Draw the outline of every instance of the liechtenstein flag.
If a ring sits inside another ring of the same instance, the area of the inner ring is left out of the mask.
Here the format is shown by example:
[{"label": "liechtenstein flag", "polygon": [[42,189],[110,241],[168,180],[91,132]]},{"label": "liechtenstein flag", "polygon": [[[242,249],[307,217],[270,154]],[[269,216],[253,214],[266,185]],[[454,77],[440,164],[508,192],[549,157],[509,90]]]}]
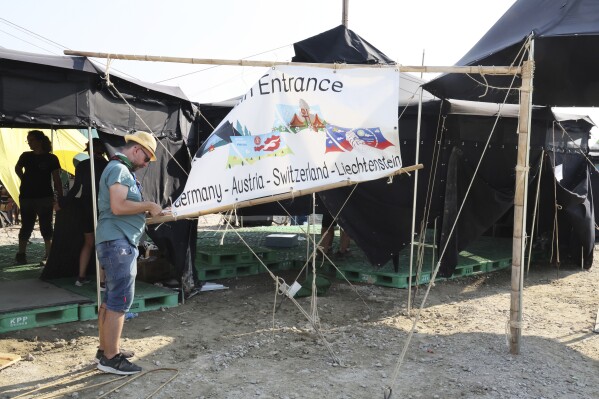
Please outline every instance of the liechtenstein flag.
[{"label": "liechtenstein flag", "polygon": [[344,128],[332,125],[326,125],[326,132],[327,136],[326,141],[326,148],[325,153],[338,151],[345,152],[350,152],[357,146],[364,145],[382,150],[394,145],[387,140],[386,140],[379,128]]}]

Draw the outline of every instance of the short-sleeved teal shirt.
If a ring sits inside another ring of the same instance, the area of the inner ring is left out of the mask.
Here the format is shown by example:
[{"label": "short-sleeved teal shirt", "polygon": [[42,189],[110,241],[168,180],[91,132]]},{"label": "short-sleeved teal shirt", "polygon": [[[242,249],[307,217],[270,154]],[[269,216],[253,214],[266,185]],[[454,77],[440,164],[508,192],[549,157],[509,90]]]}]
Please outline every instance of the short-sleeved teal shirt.
[{"label": "short-sleeved teal shirt", "polygon": [[138,202],[142,202],[142,197],[133,175],[126,166],[117,160],[111,160],[106,167],[101,176],[98,192],[98,208],[99,214],[95,240],[96,244],[123,238],[127,239],[131,244],[137,246],[143,233],[145,225],[145,212],[132,215],[115,215],[111,212],[109,189],[113,184],[121,184],[128,187],[127,200]]}]

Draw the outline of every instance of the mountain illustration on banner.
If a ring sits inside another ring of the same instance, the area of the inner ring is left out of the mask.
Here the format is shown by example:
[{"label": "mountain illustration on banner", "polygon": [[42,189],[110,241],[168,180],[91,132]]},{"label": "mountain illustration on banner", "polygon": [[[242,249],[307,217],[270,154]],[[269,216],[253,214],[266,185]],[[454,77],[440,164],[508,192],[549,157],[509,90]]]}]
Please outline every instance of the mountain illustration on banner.
[{"label": "mountain illustration on banner", "polygon": [[359,146],[367,146],[383,150],[393,145],[383,135],[379,128],[347,128],[331,125],[326,125],[326,132],[327,136],[326,141],[326,148],[325,152],[334,152],[338,151],[345,152],[349,152]]},{"label": "mountain illustration on banner", "polygon": [[310,107],[306,101],[300,98],[299,103],[299,107],[283,104],[278,104],[276,108],[277,114],[277,119],[272,130],[285,131],[292,133],[297,133],[302,130],[309,129],[315,132],[323,131],[326,126],[326,120],[322,118],[319,105]]}]

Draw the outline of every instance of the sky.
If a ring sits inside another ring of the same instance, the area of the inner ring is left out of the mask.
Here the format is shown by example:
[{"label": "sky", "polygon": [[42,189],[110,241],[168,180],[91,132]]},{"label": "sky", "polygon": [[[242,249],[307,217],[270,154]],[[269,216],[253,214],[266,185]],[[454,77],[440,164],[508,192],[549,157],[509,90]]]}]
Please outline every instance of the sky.
[{"label": "sky", "polygon": [[[305,0],[299,1],[277,0],[114,0],[95,1],[65,0],[42,1],[34,0],[5,1],[0,16],[0,46],[11,49],[46,54],[62,55],[64,49],[95,52],[178,57],[238,60],[290,61],[293,54],[292,44],[342,24],[342,0]],[[348,27],[395,61],[403,65],[452,66],[461,58],[513,4],[516,0],[424,0],[414,1],[370,0],[348,0]],[[218,102],[244,94],[264,72],[262,68],[250,67],[200,65],[114,60],[110,68],[148,82],[180,86],[190,100],[202,103]],[[577,109],[576,113],[587,114],[599,122],[599,113],[591,109]],[[435,75],[428,74],[423,79],[432,79]],[[97,59],[102,64],[107,60]]]}]

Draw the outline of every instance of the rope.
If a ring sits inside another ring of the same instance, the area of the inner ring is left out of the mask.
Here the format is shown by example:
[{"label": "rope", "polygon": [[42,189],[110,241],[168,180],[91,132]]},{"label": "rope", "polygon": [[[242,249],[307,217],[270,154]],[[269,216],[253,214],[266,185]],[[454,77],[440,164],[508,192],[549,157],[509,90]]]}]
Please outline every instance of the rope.
[{"label": "rope", "polygon": [[[109,67],[112,59],[108,59],[107,67],[106,71],[105,76],[107,87],[114,89],[116,93],[125,103],[129,108],[136,116],[142,123],[150,134],[155,137],[156,136],[152,130],[141,116],[137,111],[125,98],[122,94],[117,88],[110,80]],[[170,157],[179,167],[187,177],[189,175],[186,170],[168,149],[160,140],[156,140],[163,148]]]},{"label": "rope", "polygon": [[[485,92],[478,97],[484,97],[488,93],[488,89],[507,90],[508,92],[504,100],[504,104],[508,94],[509,96],[509,91],[513,90],[513,84],[515,79],[513,79],[509,87],[503,87],[493,86],[489,85],[484,73],[479,73],[484,81],[484,83],[482,83],[475,78],[470,74],[464,74],[479,85],[485,88]],[[529,49],[532,38],[530,36],[527,40],[519,50],[519,51],[514,58],[514,61],[510,64],[510,68],[514,66],[517,61],[520,66],[522,63],[522,61],[525,54],[525,49]],[[479,66],[480,71],[481,66]]]},{"label": "rope", "polygon": [[[171,80],[178,79],[184,77],[201,72],[220,67],[223,65],[214,65],[200,70],[187,73],[158,81],[154,83],[160,84]],[[245,60],[256,56],[261,55],[281,49],[292,45],[292,43],[282,46],[269,50],[259,53],[254,54],[240,59]],[[205,90],[213,89],[213,87],[210,88]]]},{"label": "rope", "polygon": [[510,348],[511,331],[510,330],[511,327],[518,329],[522,329],[522,328],[524,324],[523,322],[516,321],[512,321],[508,319],[505,324],[505,338],[506,348]]},{"label": "rope", "polygon": [[[302,226],[298,226],[303,234],[304,232],[308,238],[308,245],[312,244],[313,249],[312,256],[307,256],[306,261],[296,276],[295,281],[299,278],[312,259],[313,269],[315,271],[316,248],[323,239],[319,240],[317,245],[315,238],[309,234],[309,230],[304,230]],[[359,298],[368,309],[368,310],[372,310],[371,308],[363,298],[358,291],[356,286],[349,281],[346,277],[329,257],[323,252],[323,258],[320,264],[321,268],[324,264],[325,260],[328,260],[333,267],[344,280],[350,287],[350,288]],[[278,200],[277,203],[289,217],[293,217],[282,204]],[[353,189],[351,194],[349,195],[353,194]]]},{"label": "rope", "polygon": [[[13,397],[13,399],[17,399],[41,390],[55,386],[74,379],[75,377],[80,378],[88,375],[89,374],[100,373],[96,368],[92,369],[86,370],[81,370],[77,371],[72,375],[58,379],[58,380],[48,384],[40,386],[32,390],[23,393]],[[124,378],[125,377],[121,377],[117,379]]]},{"label": "rope", "polygon": [[535,224],[536,218],[539,211],[538,206],[540,202],[540,189],[542,173],[543,166],[545,153],[545,150],[543,149],[541,154],[539,166],[539,173],[538,177],[537,190],[534,209],[533,214],[533,219],[531,225],[531,230],[529,250],[527,266],[526,274],[528,275],[531,261],[531,254],[534,240]]},{"label": "rope", "polygon": [[[553,124],[558,126],[561,128],[562,134],[565,134],[570,140],[570,141],[575,147],[578,151],[593,168],[594,170],[599,172],[599,170],[587,156],[580,145],[579,146],[559,121],[554,121]],[[554,140],[554,146],[555,144],[555,138]]]},{"label": "rope", "polygon": [[[321,339],[332,359],[332,361],[341,366],[343,365],[324,336],[318,325],[312,318],[292,296],[287,296],[298,309],[306,318],[312,327]],[[276,276],[266,265],[262,260],[254,251],[238,232],[234,230],[240,240],[250,251],[260,263],[275,282],[277,290],[274,292],[280,293],[280,295],[285,295],[285,292],[281,292],[279,287],[284,285],[287,286],[284,279]],[[229,223],[228,219],[226,223]]]},{"label": "rope", "polygon": [[[433,272],[422,301],[407,337],[406,341],[403,347],[392,376],[390,386],[387,388],[391,393],[395,385],[409,345],[412,338],[421,314],[431,289],[433,285],[444,255],[457,224],[458,221],[475,179],[489,144],[497,125],[501,115],[501,111],[507,100],[510,91],[508,91],[500,108],[480,158],[474,172],[455,219],[453,223],[444,247],[439,257],[439,260]],[[513,86],[517,75],[513,76],[511,84]],[[530,41],[530,37],[529,39],[523,46],[528,46]]]},{"label": "rope", "polygon": [[[417,266],[416,281],[420,281],[424,258],[424,244],[426,240],[426,227],[429,224],[430,212],[432,205],[432,197],[434,190],[439,162],[440,157],[441,143],[443,139],[443,134],[446,129],[445,125],[446,117],[442,115],[442,103],[439,108],[439,112],[432,163],[432,169],[433,173],[429,175],[426,197],[423,213],[424,217],[420,225],[420,234],[418,243],[417,260]],[[417,295],[419,287],[417,284],[414,294],[414,298]],[[433,246],[436,239],[436,237],[433,237]]]}]

